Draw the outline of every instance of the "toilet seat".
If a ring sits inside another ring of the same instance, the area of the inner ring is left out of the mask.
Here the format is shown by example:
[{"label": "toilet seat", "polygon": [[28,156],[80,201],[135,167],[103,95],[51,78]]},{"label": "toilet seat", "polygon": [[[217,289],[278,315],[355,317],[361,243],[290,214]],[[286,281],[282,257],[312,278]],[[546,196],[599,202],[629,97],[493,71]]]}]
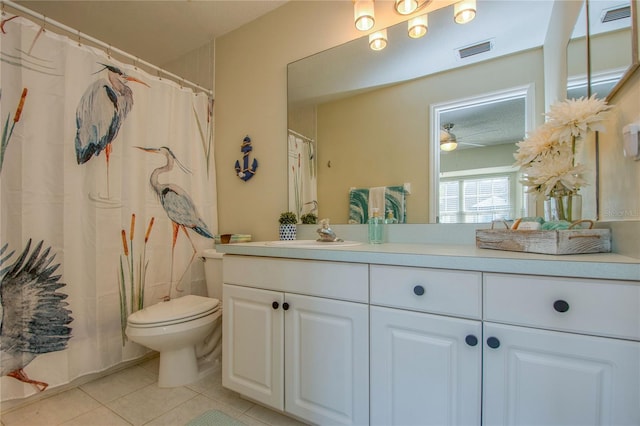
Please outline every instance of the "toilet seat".
[{"label": "toilet seat", "polygon": [[167,326],[192,321],[209,315],[217,311],[220,307],[220,302],[218,299],[192,295],[187,295],[165,302],[161,302],[143,309],[132,314],[128,318],[128,326],[136,328],[147,328]]}]

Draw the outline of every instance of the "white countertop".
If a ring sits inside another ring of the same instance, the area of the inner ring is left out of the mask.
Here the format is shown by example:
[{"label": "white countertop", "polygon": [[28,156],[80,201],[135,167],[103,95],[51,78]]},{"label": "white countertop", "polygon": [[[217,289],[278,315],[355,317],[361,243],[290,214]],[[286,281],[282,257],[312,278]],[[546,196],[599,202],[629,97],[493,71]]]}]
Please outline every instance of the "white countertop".
[{"label": "white countertop", "polygon": [[492,272],[558,276],[569,277],[640,281],[640,260],[613,253],[606,253],[571,255],[549,255],[482,249],[469,245],[425,244],[390,243],[372,245],[365,243],[355,246],[320,248],[281,247],[270,245],[266,242],[252,242],[215,245],[218,252],[231,254],[299,259],[395,265]]}]

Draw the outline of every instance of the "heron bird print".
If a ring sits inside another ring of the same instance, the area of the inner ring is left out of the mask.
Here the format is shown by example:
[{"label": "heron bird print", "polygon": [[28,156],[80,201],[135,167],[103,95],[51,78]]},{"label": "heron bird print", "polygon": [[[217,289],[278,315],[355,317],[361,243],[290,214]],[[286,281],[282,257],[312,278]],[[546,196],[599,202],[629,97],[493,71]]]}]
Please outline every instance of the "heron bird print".
[{"label": "heron bird print", "polygon": [[101,78],[92,83],[86,90],[80,100],[76,112],[76,124],[77,130],[75,140],[76,159],[78,164],[84,164],[94,156],[98,156],[103,151],[105,152],[107,179],[107,198],[110,198],[109,177],[109,161],[112,148],[111,144],[117,136],[120,129],[125,119],[133,107],[133,92],[128,85],[130,81],[139,83],[149,87],[146,83],[131,76],[127,75],[118,68],[105,64],[99,64],[105,67],[98,71],[107,70],[107,78]]},{"label": "heron bird print", "polygon": [[196,255],[197,250],[187,230],[187,227],[200,235],[207,238],[214,238],[214,236],[198,213],[194,203],[189,195],[184,189],[177,185],[170,183],[164,184],[159,182],[159,175],[163,173],[171,171],[176,163],[185,173],[191,173],[188,169],[178,161],[172,150],[165,146],[158,148],[135,147],[146,152],[164,155],[166,161],[165,165],[154,169],[150,177],[150,183],[152,188],[158,197],[162,206],[172,223],[173,229],[172,246],[171,279],[173,282],[173,266],[174,252],[177,239],[180,230],[182,230],[188,239],[193,250],[191,258],[187,267],[177,282],[176,290],[181,291],[180,286],[181,281]]},{"label": "heron bird print", "polygon": [[23,251],[13,263],[5,267],[4,264],[13,256],[14,250],[7,254],[7,243],[0,250],[0,296],[1,308],[0,341],[0,368],[2,376],[9,376],[23,382],[31,384],[41,391],[49,387],[47,383],[29,378],[24,370],[31,361],[42,354],[66,349],[68,341],[71,337],[72,328],[67,325],[72,322],[71,311],[67,309],[66,294],[56,291],[67,284],[59,282],[60,275],[52,275],[61,264],[52,264],[55,255],[49,256],[50,247],[42,251],[43,241],[39,242],[30,253],[31,241],[29,239]]}]

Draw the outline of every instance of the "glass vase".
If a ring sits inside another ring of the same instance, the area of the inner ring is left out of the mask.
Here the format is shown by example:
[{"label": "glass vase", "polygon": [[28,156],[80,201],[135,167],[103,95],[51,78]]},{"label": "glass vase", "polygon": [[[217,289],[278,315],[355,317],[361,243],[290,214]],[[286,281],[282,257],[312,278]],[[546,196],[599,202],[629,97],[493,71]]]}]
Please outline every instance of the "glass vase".
[{"label": "glass vase", "polygon": [[556,196],[550,196],[545,199],[544,204],[545,221],[562,221],[573,222],[582,219],[582,196],[579,194],[570,194],[572,195]]}]

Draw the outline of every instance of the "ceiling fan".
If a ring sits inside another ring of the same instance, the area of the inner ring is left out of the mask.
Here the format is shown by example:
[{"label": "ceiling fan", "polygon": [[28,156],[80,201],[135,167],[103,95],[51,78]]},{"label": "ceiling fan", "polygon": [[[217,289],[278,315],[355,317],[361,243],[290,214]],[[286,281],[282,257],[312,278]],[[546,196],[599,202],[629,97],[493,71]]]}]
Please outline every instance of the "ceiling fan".
[{"label": "ceiling fan", "polygon": [[452,151],[457,149],[458,145],[465,145],[475,147],[484,147],[485,145],[467,142],[460,141],[452,131],[451,131],[454,126],[454,123],[446,123],[441,127],[440,136],[440,149],[443,151]]}]

